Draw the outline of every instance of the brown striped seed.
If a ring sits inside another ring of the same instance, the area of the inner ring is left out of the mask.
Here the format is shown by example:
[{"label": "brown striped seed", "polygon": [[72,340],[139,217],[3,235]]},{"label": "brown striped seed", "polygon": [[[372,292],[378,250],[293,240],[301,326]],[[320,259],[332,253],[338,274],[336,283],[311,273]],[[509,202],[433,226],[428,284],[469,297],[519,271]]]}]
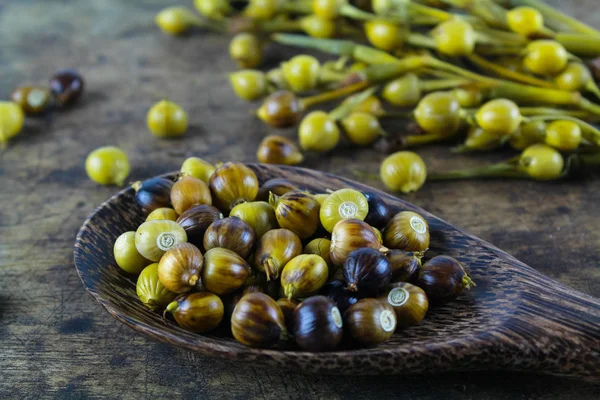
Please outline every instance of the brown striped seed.
[{"label": "brown striped seed", "polygon": [[224,307],[220,298],[212,293],[204,291],[195,293],[185,294],[179,297],[167,306],[166,312],[171,312],[178,325],[187,330],[198,333],[211,331],[219,325],[224,315]]},{"label": "brown striped seed", "polygon": [[237,254],[230,250],[222,248],[213,248],[205,253],[204,258],[204,266],[202,272],[202,282],[207,290],[219,295],[231,293],[243,285],[250,273],[250,268],[246,261]]},{"label": "brown striped seed", "polygon": [[286,192],[282,197],[271,194],[269,202],[275,210],[275,214],[280,227],[290,230],[298,235],[302,239],[306,239],[312,236],[317,230],[320,224],[320,214],[319,216],[320,205],[313,195],[305,192],[297,191]]},{"label": "brown striped seed", "polygon": [[378,250],[383,253],[386,253],[390,250],[381,245],[377,236],[372,227],[363,221],[356,219],[343,219],[334,226],[331,239],[330,256],[334,265],[341,266],[352,251],[366,247],[372,248]]},{"label": "brown striped seed", "polygon": [[246,202],[253,201],[257,195],[259,186],[257,177],[253,171],[242,163],[232,162],[227,162],[216,169],[210,177],[209,182],[209,186],[213,197],[214,203],[219,209],[229,212],[232,208],[241,203]]},{"label": "brown striped seed", "polygon": [[360,300],[348,308],[344,315],[344,325],[351,335],[353,339],[366,346],[374,346],[390,338],[393,334],[397,325],[397,318],[393,308],[389,305],[375,299],[369,298]]},{"label": "brown striped seed", "polygon": [[28,114],[38,114],[47,110],[51,103],[51,95],[49,90],[45,87],[34,85],[27,85],[16,88],[11,94],[11,100],[16,103]]},{"label": "brown striped seed", "polygon": [[381,294],[378,297],[379,300],[392,306],[396,314],[398,327],[405,328],[419,324],[424,318],[429,308],[429,301],[424,291],[420,288],[409,283],[400,282],[398,283],[393,283],[385,287]]},{"label": "brown striped seed", "polygon": [[294,323],[294,312],[299,303],[297,300],[284,298],[279,298],[277,302],[284,316],[284,320],[288,331],[293,331]]},{"label": "brown striped seed", "polygon": [[423,217],[416,213],[408,211],[403,211],[392,217],[384,231],[384,245],[390,248],[408,251],[425,251],[429,248],[430,239],[429,226]]},{"label": "brown striped seed", "polygon": [[209,250],[217,247],[228,249],[236,253],[246,260],[251,253],[256,240],[256,235],[253,228],[249,226],[246,222],[236,217],[230,217],[217,220],[208,227],[205,233],[203,243],[205,250]]},{"label": "brown striped seed", "polygon": [[276,229],[268,232],[262,237],[258,243],[255,255],[255,268],[266,274],[268,280],[277,279],[285,266],[291,259],[302,253],[302,244],[299,237],[291,231],[286,229]]},{"label": "brown striped seed", "polygon": [[176,293],[184,293],[189,291],[195,286],[198,281],[203,264],[203,258],[202,254],[198,248],[192,244],[188,243],[183,243],[169,249],[161,258],[159,262],[158,271],[159,278],[162,284],[169,290]]},{"label": "brown striped seed", "polygon": [[237,304],[232,314],[231,321],[232,335],[241,343],[251,347],[270,347],[276,344],[287,335],[283,313],[276,302],[270,297],[262,293],[250,293],[242,297]]},{"label": "brown striped seed", "polygon": [[297,165],[303,161],[303,155],[297,147],[294,142],[287,138],[279,135],[269,135],[262,140],[257,151],[257,158],[259,162],[270,164]]}]

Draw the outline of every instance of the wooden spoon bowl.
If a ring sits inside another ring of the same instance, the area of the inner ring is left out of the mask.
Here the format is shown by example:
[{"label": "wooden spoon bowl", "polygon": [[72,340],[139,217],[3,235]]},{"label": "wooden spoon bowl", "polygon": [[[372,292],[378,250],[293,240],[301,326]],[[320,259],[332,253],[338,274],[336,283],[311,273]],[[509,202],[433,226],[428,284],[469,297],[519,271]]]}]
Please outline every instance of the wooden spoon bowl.
[{"label": "wooden spoon bowl", "polygon": [[235,342],[226,326],[213,334],[196,334],[188,332],[146,308],[138,299],[135,288],[135,277],[126,275],[116,264],[113,255],[113,243],[121,233],[135,229],[145,220],[145,214],[136,203],[133,189],[129,188],[117,194],[104,203],[85,221],[76,238],[74,257],[76,268],[85,287],[94,298],[116,318],[134,329],[162,341],[198,352],[204,355],[248,362],[258,365],[289,369],[297,372],[364,375],[422,373],[492,369],[518,370],[567,376],[600,381],[600,302],[543,275],[504,252],[480,239],[465,233],[433,215],[407,202],[351,180],[320,172],[301,168],[255,164],[248,164],[256,173],[261,184],[271,178],[282,177],[316,193],[348,187],[375,192],[396,211],[409,210],[420,213],[429,223],[432,235],[428,257],[439,254],[453,256],[469,267],[477,287],[462,294],[455,302],[431,310],[419,326],[396,332],[390,340],[376,347],[363,349],[346,348],[331,352],[317,353],[283,349],[252,349]]}]

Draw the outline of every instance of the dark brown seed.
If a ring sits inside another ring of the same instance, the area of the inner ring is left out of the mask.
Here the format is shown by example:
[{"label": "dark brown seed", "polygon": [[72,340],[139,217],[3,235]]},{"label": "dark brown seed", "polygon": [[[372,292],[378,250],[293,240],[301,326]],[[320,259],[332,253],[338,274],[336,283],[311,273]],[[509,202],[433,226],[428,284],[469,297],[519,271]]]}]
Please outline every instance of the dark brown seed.
[{"label": "dark brown seed", "polygon": [[65,106],[70,105],[80,98],[84,90],[84,86],[85,86],[83,77],[76,71],[72,69],[66,69],[57,72],[50,80],[49,85],[52,93],[56,100],[57,105],[64,107]]},{"label": "dark brown seed", "polygon": [[416,275],[421,265],[421,257],[420,253],[407,252],[400,250],[392,250],[386,255],[391,265],[392,273],[391,282],[410,282]]},{"label": "dark brown seed", "polygon": [[147,212],[151,212],[158,208],[171,206],[170,193],[174,182],[170,179],[159,177],[152,178],[142,181],[135,182],[132,186],[136,193],[136,202]]},{"label": "dark brown seed", "polygon": [[385,202],[381,198],[381,197],[372,192],[363,192],[363,194],[366,198],[368,202],[368,206],[369,210],[367,215],[364,221],[373,227],[380,229],[382,229],[385,227],[392,216],[392,214],[389,208]]},{"label": "dark brown seed", "polygon": [[370,248],[363,248],[351,252],[344,263],[343,270],[344,278],[347,284],[347,289],[351,291],[358,292],[365,295],[372,295],[389,283],[391,278],[392,272],[390,263],[385,255],[374,249]]},{"label": "dark brown seed", "polygon": [[343,325],[341,313],[332,301],[324,296],[313,296],[302,302],[296,309],[294,313],[294,318],[295,336],[297,344],[303,349],[311,351],[325,351],[334,349],[340,343],[343,333]]},{"label": "dark brown seed", "polygon": [[327,283],[321,290],[321,294],[327,297],[333,301],[336,305],[342,314],[346,311],[349,306],[358,302],[359,298],[357,292],[351,292],[346,289],[346,283],[341,280],[334,280]]},{"label": "dark brown seed", "polygon": [[430,302],[437,305],[445,304],[455,299],[462,293],[464,289],[468,289],[476,285],[467,274],[462,264],[457,260],[448,256],[436,256],[424,264],[419,271],[416,281],[417,286],[424,290]]},{"label": "dark brown seed", "polygon": [[290,191],[297,190],[301,189],[299,187],[288,180],[283,178],[274,178],[266,181],[260,188],[256,200],[269,202],[269,196],[270,192],[278,196],[281,196]]},{"label": "dark brown seed", "polygon": [[186,232],[189,242],[200,248],[203,248],[203,243],[204,235],[208,227],[214,222],[223,218],[222,214],[216,207],[208,205],[197,205],[187,210],[179,216],[176,222],[183,227]]}]

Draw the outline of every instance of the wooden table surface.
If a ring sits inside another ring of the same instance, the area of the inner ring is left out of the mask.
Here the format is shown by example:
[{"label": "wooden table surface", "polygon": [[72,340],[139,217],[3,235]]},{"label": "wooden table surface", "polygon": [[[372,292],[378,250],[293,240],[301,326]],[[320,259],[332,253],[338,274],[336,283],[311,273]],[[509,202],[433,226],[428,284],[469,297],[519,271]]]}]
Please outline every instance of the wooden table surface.
[{"label": "wooden table surface", "polygon": [[[6,99],[14,86],[22,81],[44,82],[57,68],[76,67],[86,76],[87,90],[82,102],[72,110],[29,122],[25,132],[14,139],[0,158],[0,398],[188,398],[354,398],[485,399],[539,398],[548,399],[592,399],[598,387],[559,378],[508,372],[457,373],[431,376],[389,377],[352,377],[314,376],[262,369],[206,358],[145,338],[113,319],[86,293],[73,267],[72,246],[77,231],[87,215],[117,189],[96,185],[85,176],[84,159],[91,150],[102,145],[119,145],[128,153],[132,166],[131,180],[141,179],[178,168],[187,156],[195,155],[211,160],[254,161],[258,141],[271,131],[249,115],[251,106],[233,97],[225,74],[235,67],[226,54],[227,38],[209,34],[174,39],[161,34],[151,21],[155,12],[171,1],[153,0],[3,0],[0,4],[0,96]],[[599,218],[600,181],[592,178],[584,181],[556,183],[510,182],[464,182],[431,184],[405,198],[505,250],[544,273],[586,293],[600,297],[600,239]],[[181,104],[189,113],[191,126],[185,139],[166,141],[153,138],[145,128],[145,113],[152,104],[165,96]],[[308,156],[305,166],[351,177],[354,168],[376,173],[382,156],[375,151],[344,146],[327,157]],[[419,151],[431,169],[483,164],[508,155],[496,154],[469,157],[450,154],[446,148],[433,146]],[[571,2],[570,12],[588,23],[599,27],[600,17],[594,0]],[[269,62],[273,66],[290,52],[275,47],[268,52]],[[292,138],[294,130],[283,131]]]}]

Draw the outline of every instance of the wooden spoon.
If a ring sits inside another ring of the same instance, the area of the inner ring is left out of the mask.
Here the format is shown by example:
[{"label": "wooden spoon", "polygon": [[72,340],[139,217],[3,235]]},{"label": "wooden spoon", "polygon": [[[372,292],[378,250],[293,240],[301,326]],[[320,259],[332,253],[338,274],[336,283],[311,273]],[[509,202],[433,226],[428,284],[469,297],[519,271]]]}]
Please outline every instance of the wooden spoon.
[{"label": "wooden spoon", "polygon": [[455,301],[442,307],[432,309],[419,326],[396,332],[390,340],[374,348],[360,349],[349,348],[332,352],[317,353],[280,349],[251,349],[236,342],[231,336],[227,322],[218,333],[203,335],[188,332],[144,307],[136,296],[135,277],[126,275],[115,263],[112,250],[115,239],[123,232],[136,229],[145,218],[145,214],[136,203],[133,188],[126,189],[102,204],[85,222],[77,235],[74,258],[76,268],[85,287],[114,317],[136,330],[163,341],[210,356],[301,372],[366,375],[424,373],[473,370],[513,370],[566,376],[593,381],[600,381],[600,301],[572,289],[540,273],[486,242],[468,234],[412,204],[351,180],[320,172],[301,168],[255,164],[248,164],[256,173],[261,183],[271,178],[282,177],[317,193],[347,187],[375,192],[396,211],[409,210],[419,213],[428,221],[432,233],[431,246],[427,256],[446,254],[456,258],[469,267],[477,287],[463,294]]}]

